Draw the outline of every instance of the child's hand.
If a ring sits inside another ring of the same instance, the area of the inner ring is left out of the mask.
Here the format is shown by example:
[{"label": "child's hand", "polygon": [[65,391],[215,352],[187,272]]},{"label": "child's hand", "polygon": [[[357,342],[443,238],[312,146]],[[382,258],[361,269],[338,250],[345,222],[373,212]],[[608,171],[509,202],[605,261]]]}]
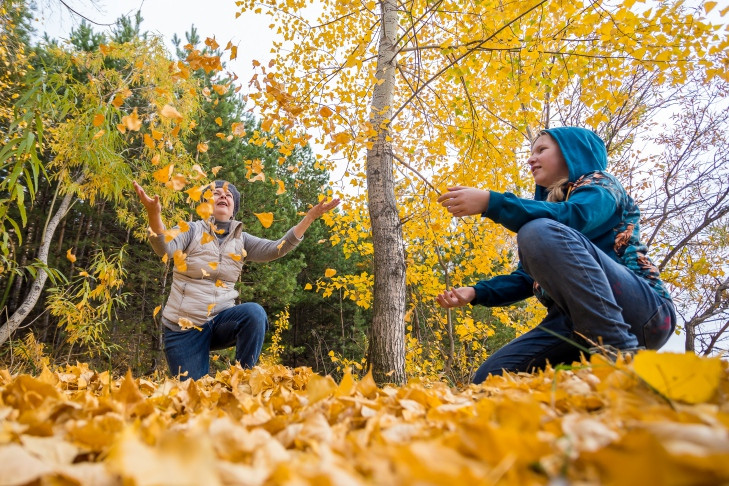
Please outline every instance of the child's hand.
[{"label": "child's hand", "polygon": [[464,216],[481,214],[488,209],[490,197],[490,191],[461,186],[449,187],[447,192],[441,195],[437,200],[440,203],[454,216],[460,217]]},{"label": "child's hand", "polygon": [[460,307],[471,303],[476,296],[474,287],[459,287],[448,290],[436,296],[436,300],[440,306],[446,308]]}]

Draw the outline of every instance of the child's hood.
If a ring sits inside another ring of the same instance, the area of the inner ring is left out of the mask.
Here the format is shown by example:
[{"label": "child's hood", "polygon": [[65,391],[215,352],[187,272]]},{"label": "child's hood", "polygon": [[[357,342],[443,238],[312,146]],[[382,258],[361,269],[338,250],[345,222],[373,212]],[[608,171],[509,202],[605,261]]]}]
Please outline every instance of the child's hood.
[{"label": "child's hood", "polygon": [[[583,175],[591,172],[607,170],[607,153],[603,140],[591,130],[578,127],[560,127],[546,130],[556,141],[565,159],[569,172],[569,181],[574,182]],[[547,195],[547,187],[536,185],[535,200],[545,200]]]}]

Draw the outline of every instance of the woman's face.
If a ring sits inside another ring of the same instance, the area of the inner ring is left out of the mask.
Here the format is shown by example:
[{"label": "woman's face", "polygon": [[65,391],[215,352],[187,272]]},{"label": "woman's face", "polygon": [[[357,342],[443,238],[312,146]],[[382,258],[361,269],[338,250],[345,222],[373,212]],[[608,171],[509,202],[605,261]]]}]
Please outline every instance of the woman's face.
[{"label": "woman's face", "polygon": [[538,137],[532,147],[532,154],[527,162],[529,165],[536,184],[548,188],[556,182],[569,176],[569,171],[561,151],[556,141],[550,135],[544,134]]},{"label": "woman's face", "polygon": [[215,188],[213,195],[213,203],[214,209],[213,214],[217,221],[227,221],[233,218],[234,206],[234,201],[232,193],[228,189],[226,184],[222,187]]}]

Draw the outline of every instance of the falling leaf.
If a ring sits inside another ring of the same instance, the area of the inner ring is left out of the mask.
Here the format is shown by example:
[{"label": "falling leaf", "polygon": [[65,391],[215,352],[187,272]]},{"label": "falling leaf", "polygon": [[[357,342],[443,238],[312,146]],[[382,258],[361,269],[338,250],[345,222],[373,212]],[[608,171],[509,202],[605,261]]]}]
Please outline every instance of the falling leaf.
[{"label": "falling leaf", "polygon": [[178,227],[179,227],[181,232],[185,232],[189,231],[189,225],[188,223],[181,220],[178,223]]},{"label": "falling leaf", "polygon": [[231,258],[232,259],[237,262],[241,261],[241,257],[242,258],[240,254],[230,253],[229,255]]},{"label": "falling leaf", "polygon": [[155,145],[154,141],[150,135],[148,134],[144,134],[143,138],[143,142],[146,147],[150,149],[155,149]]},{"label": "falling leaf", "polygon": [[192,178],[194,180],[198,180],[202,178],[205,178],[207,175],[204,171],[199,164],[194,164],[192,168],[192,170],[194,174]]},{"label": "falling leaf", "polygon": [[105,118],[103,114],[99,113],[94,116],[92,123],[94,127],[98,127],[102,125],[104,122]]},{"label": "falling leaf", "polygon": [[319,113],[322,117],[327,118],[332,116],[333,115],[333,111],[329,108],[327,106],[323,106],[319,111]]},{"label": "falling leaf", "polygon": [[161,309],[161,305],[157,305],[159,306],[156,306],[153,312],[153,318],[154,316],[155,318]]},{"label": "falling leaf", "polygon": [[124,102],[124,98],[120,95],[118,94],[116,95],[115,95],[111,103],[114,107],[118,108],[121,107]]},{"label": "falling leaf", "polygon": [[171,163],[166,166],[152,173],[154,179],[159,182],[165,184],[170,178],[174,169],[174,163]]},{"label": "falling leaf", "polygon": [[170,118],[176,120],[182,120],[183,118],[181,114],[179,113],[177,109],[170,105],[165,104],[160,112],[161,116],[166,118]]},{"label": "falling leaf", "polygon": [[197,151],[201,153],[204,153],[208,151],[208,144],[203,142],[201,142],[197,144]]},{"label": "falling leaf", "polygon": [[165,229],[163,232],[165,236],[165,242],[168,243],[175,239],[179,234],[180,233],[180,229],[174,228],[170,228],[172,229]]},{"label": "falling leaf", "polygon": [[228,91],[228,87],[223,85],[219,85],[217,84],[212,86],[214,90],[217,94],[222,96],[223,95]]},{"label": "falling leaf", "polygon": [[716,393],[722,373],[722,367],[721,358],[701,358],[692,353],[659,353],[655,351],[641,351],[633,358],[633,368],[640,377],[664,395],[673,400],[678,400],[688,403],[702,403],[708,400]]},{"label": "falling leaf", "polygon": [[156,166],[159,165],[160,158],[160,154],[156,154],[152,157],[151,161],[152,165]]},{"label": "falling leaf", "polygon": [[284,187],[284,183],[281,179],[277,181],[278,187],[276,194],[276,195],[280,195],[286,192],[285,185]]},{"label": "falling leaf", "polygon": [[102,130],[97,131],[94,135],[92,139],[95,140],[99,138],[105,134],[106,132],[106,131],[102,129]]},{"label": "falling leaf", "polygon": [[182,250],[178,249],[173,253],[173,258],[175,266],[179,272],[184,272],[187,270],[187,266],[186,262],[187,254],[182,252]]},{"label": "falling leaf", "polygon": [[206,38],[205,43],[213,51],[218,49],[220,45],[216,42],[215,38],[211,38],[210,37]]},{"label": "falling leaf", "polygon": [[232,46],[230,50],[230,60],[235,60],[237,57],[238,46]]},{"label": "falling leaf", "polygon": [[214,241],[215,239],[213,236],[206,232],[204,232],[201,239],[201,244],[205,245],[204,244]]},{"label": "falling leaf", "polygon": [[153,139],[158,141],[162,140],[163,136],[163,133],[152,128],[151,133]]},{"label": "falling leaf", "polygon": [[704,5],[705,13],[708,14],[716,7],[717,3],[716,1],[707,1],[709,2],[705,2]]},{"label": "falling leaf", "polygon": [[216,304],[214,303],[210,304],[209,304],[207,308],[207,314],[210,315],[213,310],[214,309]]},{"label": "falling leaf", "polygon": [[198,202],[202,196],[203,190],[206,186],[198,186],[190,188],[186,191],[185,191],[193,202]]},{"label": "falling leaf", "polygon": [[213,205],[209,202],[201,202],[196,208],[196,212],[204,221],[210,218],[214,211]]},{"label": "falling leaf", "polygon": [[272,225],[273,219],[273,213],[267,212],[263,212],[265,213],[254,213],[254,214],[258,219],[264,228],[268,228]]},{"label": "falling leaf", "polygon": [[123,134],[127,133],[126,132],[126,127],[122,124],[117,124],[116,126],[119,132]]},{"label": "falling leaf", "polygon": [[84,277],[88,277],[90,276],[88,272],[86,271],[81,271],[80,270],[79,275]]},{"label": "falling leaf", "polygon": [[304,288],[304,290],[311,290],[313,287],[311,283],[307,283]]},{"label": "falling leaf", "polygon": [[327,268],[325,271],[325,277],[329,278],[333,277],[337,273],[335,269]]},{"label": "falling leaf", "polygon": [[217,174],[222,167],[223,166],[216,166],[212,168],[211,171],[213,175],[217,175]]},{"label": "falling leaf", "polygon": [[215,281],[215,286],[218,287],[226,288],[226,283],[219,279]]},{"label": "falling leaf", "polygon": [[167,254],[164,254],[161,259],[163,263],[167,264],[166,263],[168,262],[169,258]]},{"label": "falling leaf", "polygon": [[170,188],[176,191],[180,190],[185,186],[187,182],[185,177],[180,174],[176,174],[175,176],[171,177],[169,181],[167,181],[165,185]]},{"label": "falling leaf", "polygon": [[203,268],[201,268],[201,272],[202,278],[204,278],[210,276],[210,274]]},{"label": "falling leaf", "polygon": [[261,172],[252,178],[248,179],[249,182],[261,181],[265,181],[265,174]]},{"label": "falling leaf", "polygon": [[218,126],[222,126],[223,121],[221,117],[216,117],[214,121]]},{"label": "falling leaf", "polygon": [[76,257],[72,252],[70,248],[67,250],[66,257],[69,261],[73,263],[78,259]]},{"label": "falling leaf", "polygon": [[202,330],[202,328],[198,326],[194,325],[194,323],[190,320],[189,319],[184,317],[180,317],[178,320],[178,324],[182,330],[193,329],[200,331]]},{"label": "falling leaf", "polygon": [[139,131],[141,127],[142,123],[138,117],[137,110],[135,107],[131,115],[127,115],[122,118],[122,122],[127,129],[131,131]]},{"label": "falling leaf", "polygon": [[209,266],[214,270],[216,270],[218,266],[218,262],[209,262],[208,265]]}]

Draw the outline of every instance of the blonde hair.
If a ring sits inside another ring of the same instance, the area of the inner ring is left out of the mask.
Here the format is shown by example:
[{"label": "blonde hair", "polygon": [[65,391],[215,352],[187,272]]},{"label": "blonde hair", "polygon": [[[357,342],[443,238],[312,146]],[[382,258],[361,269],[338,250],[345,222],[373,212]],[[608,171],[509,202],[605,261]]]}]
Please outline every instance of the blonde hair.
[{"label": "blonde hair", "polygon": [[565,201],[569,194],[569,188],[570,186],[568,178],[562,178],[547,188],[548,193],[546,201],[551,202],[558,202]]}]

